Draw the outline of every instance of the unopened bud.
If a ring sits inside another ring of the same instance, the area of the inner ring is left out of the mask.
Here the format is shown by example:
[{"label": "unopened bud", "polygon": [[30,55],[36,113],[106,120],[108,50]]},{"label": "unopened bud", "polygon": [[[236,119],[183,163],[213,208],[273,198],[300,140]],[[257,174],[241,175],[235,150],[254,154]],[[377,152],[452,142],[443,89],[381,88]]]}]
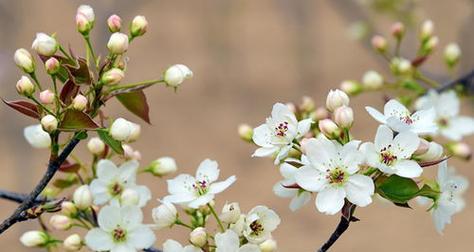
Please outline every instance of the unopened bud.
[{"label": "unopened bud", "polygon": [[425,54],[428,54],[432,52],[437,46],[439,42],[439,41],[438,37],[434,36],[435,37],[430,37],[423,46],[423,50]]},{"label": "unopened bud", "polygon": [[113,68],[103,74],[101,78],[101,82],[106,85],[114,85],[119,83],[124,77],[124,73],[121,69],[117,68]]},{"label": "unopened bud", "polygon": [[412,65],[410,61],[404,58],[393,58],[390,65],[392,72],[396,75],[406,75],[412,72]]},{"label": "unopened bud", "polygon": [[[444,151],[442,146],[439,144],[435,142],[429,142],[428,150],[423,154],[419,155],[418,158],[423,161],[434,161],[440,159],[443,155]],[[420,145],[421,145],[423,141],[420,141]],[[424,147],[419,147],[419,149],[422,149]]]},{"label": "unopened bud", "polygon": [[391,27],[391,33],[395,38],[399,40],[404,36],[405,32],[405,26],[400,22],[395,22]]},{"label": "unopened bud", "polygon": [[328,110],[333,111],[339,107],[344,106],[348,106],[350,101],[350,100],[346,93],[338,89],[334,89],[336,90],[330,90],[327,96],[326,102],[326,106]]},{"label": "unopened bud", "polygon": [[67,216],[58,214],[54,214],[50,219],[49,222],[52,227],[57,230],[66,230],[72,227],[72,223],[71,219]]},{"label": "unopened bud", "polygon": [[56,130],[58,126],[58,121],[55,116],[51,115],[47,114],[49,115],[43,116],[41,120],[41,124],[44,130],[51,133],[52,132]]},{"label": "unopened bud", "polygon": [[128,50],[129,43],[129,39],[127,35],[119,32],[117,32],[112,34],[107,44],[107,47],[112,54],[122,54]]},{"label": "unopened bud", "polygon": [[315,102],[312,98],[308,96],[304,96],[302,99],[302,102],[300,106],[300,109],[305,112],[310,112],[314,110],[315,108]]},{"label": "unopened bud", "polygon": [[178,217],[177,210],[174,205],[168,202],[162,202],[162,204],[152,210],[152,217],[158,229],[159,228],[170,227],[174,225],[176,222]]},{"label": "unopened bud", "polygon": [[444,58],[445,62],[449,67],[453,67],[454,66],[458,63],[461,56],[461,50],[457,43],[449,43],[451,44],[447,45],[444,51]]},{"label": "unopened bud", "polygon": [[15,51],[14,58],[15,64],[26,73],[33,73],[35,70],[35,64],[31,54],[25,49],[21,48]]},{"label": "unopened bud", "polygon": [[275,240],[271,239],[268,239],[259,245],[260,249],[261,252],[273,252],[277,250],[277,244]]},{"label": "unopened bud", "polygon": [[329,113],[327,109],[323,107],[318,107],[315,111],[313,120],[318,121],[329,118]]},{"label": "unopened bud", "polygon": [[206,229],[203,227],[197,227],[199,228],[195,228],[190,234],[190,242],[194,245],[198,247],[203,247],[207,242],[207,236]]},{"label": "unopened bud", "polygon": [[107,20],[107,23],[109,31],[113,33],[118,32],[121,30],[121,22],[122,22],[121,18],[117,15],[113,14],[115,15],[111,15]]},{"label": "unopened bud", "polygon": [[352,108],[351,108],[347,106],[341,106],[343,107],[339,107],[334,113],[335,121],[340,127],[346,128],[350,128],[352,126],[354,119],[353,112]]},{"label": "unopened bud", "polygon": [[131,189],[126,189],[121,193],[120,197],[120,201],[122,205],[138,205],[139,201],[140,201],[140,197],[139,193],[135,190]]},{"label": "unopened bud", "polygon": [[117,118],[112,124],[109,131],[111,135],[115,140],[129,142],[137,139],[140,133],[140,125],[131,122],[123,118]]},{"label": "unopened bud", "polygon": [[35,90],[35,86],[34,85],[28,77],[24,76],[22,76],[16,85],[17,92],[21,95],[28,97],[32,95],[33,94]]},{"label": "unopened bud", "polygon": [[151,173],[156,176],[163,176],[171,174],[177,171],[177,167],[176,163],[174,159],[170,157],[162,157],[152,161],[147,170]]},{"label": "unopened bud", "polygon": [[238,221],[240,217],[241,213],[240,207],[238,203],[236,202],[232,202],[234,203],[227,203],[223,206],[222,211],[219,217],[223,222],[228,224],[232,224]]},{"label": "unopened bud", "polygon": [[138,150],[134,150],[130,145],[124,144],[123,143],[122,147],[124,151],[123,157],[127,160],[140,160],[141,158],[141,154]]},{"label": "unopened bud", "polygon": [[421,155],[427,153],[430,147],[430,142],[424,139],[425,138],[420,138],[420,142],[418,147],[416,151],[412,154],[417,155]]},{"label": "unopened bud", "polygon": [[423,42],[427,40],[433,35],[434,29],[434,25],[432,21],[431,20],[427,20],[423,22],[421,27],[420,36]]},{"label": "unopened bud", "polygon": [[49,75],[53,75],[57,73],[60,69],[60,63],[56,58],[52,57],[47,60],[46,59],[45,66],[46,70]]},{"label": "unopened bud", "polygon": [[77,213],[77,208],[73,202],[69,201],[63,201],[61,204],[61,213],[65,215],[65,216],[74,217]]},{"label": "unopened bud", "polygon": [[83,243],[80,236],[78,234],[74,234],[69,236],[63,241],[63,245],[66,251],[79,251],[82,247]]},{"label": "unopened bud", "polygon": [[330,119],[324,119],[319,121],[319,128],[322,133],[329,138],[332,138],[339,133],[339,129],[337,125]]},{"label": "unopened bud", "polygon": [[59,47],[57,42],[56,39],[44,33],[37,33],[35,39],[32,44],[32,49],[33,49],[39,54],[45,56],[51,56],[55,54]]},{"label": "unopened bud", "polygon": [[238,133],[241,139],[242,139],[248,142],[252,142],[253,133],[253,129],[247,124],[240,124],[238,128]]},{"label": "unopened bud", "polygon": [[88,185],[82,185],[76,189],[73,195],[73,200],[77,208],[83,210],[88,208],[92,205],[93,199],[93,197]]},{"label": "unopened bud", "polygon": [[88,141],[87,146],[88,150],[93,154],[98,156],[99,155],[103,154],[103,153],[105,149],[105,143],[98,137],[93,137]]},{"label": "unopened bud", "polygon": [[186,66],[181,64],[177,64],[170,67],[165,71],[163,75],[163,79],[167,85],[177,88],[184,80],[189,79],[193,77],[193,72]]},{"label": "unopened bud", "polygon": [[447,146],[452,155],[458,157],[468,160],[471,158],[472,154],[471,150],[468,144],[462,142],[458,142],[456,143],[450,144]]},{"label": "unopened bud", "polygon": [[378,35],[376,35],[372,38],[371,42],[373,47],[377,52],[382,53],[386,51],[387,49],[388,44],[386,39],[382,36]]},{"label": "unopened bud", "polygon": [[148,23],[145,17],[143,16],[136,16],[133,20],[130,26],[130,33],[132,37],[142,36],[147,30]]},{"label": "unopened bud", "polygon": [[23,233],[24,234],[20,237],[20,241],[24,246],[29,247],[39,247],[44,245],[49,242],[49,237],[45,232],[39,231],[30,231]]},{"label": "unopened bud", "polygon": [[95,15],[93,9],[88,5],[82,5],[77,9],[76,18],[76,25],[79,32],[84,35],[88,35],[89,33],[92,29],[94,25],[95,19]]},{"label": "unopened bud", "polygon": [[362,86],[358,83],[354,81],[350,80],[345,80],[347,81],[343,81],[340,86],[341,90],[350,95],[355,95],[359,94],[362,90]]},{"label": "unopened bud", "polygon": [[82,111],[87,107],[88,101],[86,97],[80,94],[79,94],[73,99],[72,104],[73,108],[77,110]]},{"label": "unopened bud", "polygon": [[54,101],[55,94],[50,90],[48,89],[45,90],[39,93],[39,99],[42,104],[52,104]]},{"label": "unopened bud", "polygon": [[364,87],[365,88],[369,90],[374,90],[378,89],[382,87],[384,83],[384,80],[382,76],[378,72],[371,70],[369,71],[367,71],[363,76],[362,83]]}]

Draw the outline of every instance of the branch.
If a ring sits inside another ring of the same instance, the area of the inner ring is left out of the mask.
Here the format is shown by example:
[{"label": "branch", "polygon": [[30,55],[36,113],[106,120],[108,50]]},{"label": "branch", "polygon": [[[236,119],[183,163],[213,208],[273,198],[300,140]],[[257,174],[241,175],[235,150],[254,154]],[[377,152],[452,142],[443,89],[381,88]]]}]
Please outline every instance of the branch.
[{"label": "branch", "polygon": [[[3,190],[0,189],[0,198],[3,199],[11,201],[19,204],[25,201],[25,200],[28,196],[28,194],[22,193],[14,192]],[[38,196],[34,201],[35,204],[39,204],[44,202],[48,200],[47,198],[40,196]]]},{"label": "branch", "polygon": [[347,219],[343,216],[342,215],[340,221],[335,230],[330,237],[321,247],[318,251],[319,252],[326,252],[339,238],[348,228],[350,224],[350,220]]},{"label": "branch", "polygon": [[18,207],[10,217],[9,217],[0,224],[0,234],[1,234],[12,226],[17,223],[25,220],[25,211],[29,209],[35,205],[37,198],[47,185],[50,181],[61,165],[66,159],[76,146],[80,140],[76,135],[68,144],[58,158],[49,161],[47,169],[45,173],[40,181],[33,190]]},{"label": "branch", "polygon": [[471,70],[470,72],[462,76],[457,79],[451,81],[444,84],[436,90],[439,92],[441,92],[450,89],[459,84],[463,86],[463,88],[467,89],[468,92],[473,92],[474,90],[474,70]]},{"label": "branch", "polygon": [[161,252],[163,251],[152,247],[151,248],[143,249],[144,252]]}]

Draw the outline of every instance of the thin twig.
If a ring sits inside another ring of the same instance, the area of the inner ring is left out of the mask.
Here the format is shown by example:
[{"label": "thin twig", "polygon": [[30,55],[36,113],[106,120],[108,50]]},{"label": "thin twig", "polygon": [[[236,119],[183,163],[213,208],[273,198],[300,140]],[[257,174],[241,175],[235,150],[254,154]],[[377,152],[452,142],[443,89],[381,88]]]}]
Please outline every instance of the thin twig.
[{"label": "thin twig", "polygon": [[163,251],[152,247],[151,248],[143,249],[144,252],[161,252]]},{"label": "thin twig", "polygon": [[[19,204],[25,201],[25,200],[28,196],[28,194],[24,193],[13,192],[0,189],[0,198],[3,199],[9,200]],[[36,197],[34,204],[38,204],[42,203],[48,200],[46,198],[42,196],[40,196]]]},{"label": "thin twig", "polygon": [[343,216],[342,215],[340,221],[335,230],[331,235],[329,239],[324,243],[318,251],[319,252],[323,252],[328,251],[328,250],[339,238],[348,228],[350,224],[350,220],[347,219]]},{"label": "thin twig", "polygon": [[457,79],[451,81],[444,84],[438,88],[437,89],[438,92],[441,92],[452,88],[459,84],[469,91],[474,91],[474,70],[471,70],[470,72],[462,76]]}]

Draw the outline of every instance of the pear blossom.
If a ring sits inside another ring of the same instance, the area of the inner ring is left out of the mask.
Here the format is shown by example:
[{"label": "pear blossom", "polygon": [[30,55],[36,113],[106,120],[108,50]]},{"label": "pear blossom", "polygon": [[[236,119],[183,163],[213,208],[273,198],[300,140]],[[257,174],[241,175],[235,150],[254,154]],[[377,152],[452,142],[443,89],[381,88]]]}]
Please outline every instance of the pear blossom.
[{"label": "pear blossom", "polygon": [[247,240],[251,243],[258,244],[262,242],[271,237],[271,233],[277,228],[281,221],[278,215],[272,210],[265,206],[256,206],[247,214],[244,225],[243,234]]},{"label": "pear blossom", "polygon": [[395,174],[402,177],[411,178],[419,177],[423,171],[419,164],[415,161],[410,159],[413,154],[418,148],[420,141],[417,135],[408,131],[400,133],[394,137],[391,129],[384,125],[379,125],[376,135],[374,143],[369,142],[362,144],[360,149],[365,155],[367,164],[378,169],[383,172],[389,174]]},{"label": "pear blossom", "polygon": [[178,215],[177,210],[174,205],[168,202],[162,200],[162,204],[152,210],[152,217],[155,223],[157,228],[160,229],[165,227],[169,227],[173,226],[176,222],[178,218]]},{"label": "pear blossom", "polygon": [[474,118],[466,116],[459,115],[460,109],[460,101],[455,91],[451,90],[439,94],[436,90],[430,90],[428,94],[418,99],[415,105],[417,109],[425,109],[433,107],[436,115],[435,120],[439,129],[438,133],[447,138],[454,141],[459,141],[465,136],[470,135],[474,133]]},{"label": "pear blossom", "polygon": [[216,248],[216,252],[260,252],[260,249],[258,245],[253,244],[249,243],[242,246],[240,246],[240,240],[238,234],[231,230],[227,230],[223,233],[219,233],[215,235]]},{"label": "pear blossom", "polygon": [[420,110],[412,114],[410,112],[406,107],[396,100],[392,99],[384,105],[384,114],[375,109],[371,107],[366,107],[367,112],[377,121],[388,126],[393,130],[397,132],[409,131],[413,132],[417,134],[431,134],[436,132],[438,128],[435,123],[435,116],[436,116],[434,108],[428,108]]},{"label": "pear blossom", "polygon": [[372,179],[366,176],[357,173],[364,159],[358,148],[360,141],[351,141],[345,145],[329,140],[321,134],[317,139],[313,138],[308,140],[305,144],[305,149],[309,163],[299,168],[295,175],[296,183],[305,190],[318,193],[315,204],[318,210],[323,213],[333,215],[340,211],[344,205],[345,199],[358,206],[363,207],[369,205],[372,201],[371,197],[374,193],[374,185]]},{"label": "pear blossom", "polygon": [[[273,188],[273,192],[278,196],[284,198],[292,198],[289,207],[291,211],[295,211],[303,206],[308,203],[311,198],[311,192],[306,191],[301,189],[287,188],[285,186],[296,184],[295,175],[299,169],[287,162],[280,164],[280,172],[284,179],[276,183]],[[303,154],[301,163],[297,160],[288,159],[285,161],[292,161],[297,162],[303,164],[308,164],[307,158]]]},{"label": "pear blossom", "polygon": [[90,185],[90,189],[93,195],[95,205],[102,205],[108,202],[115,204],[121,203],[123,193],[128,189],[136,191],[139,195],[138,206],[141,207],[145,206],[147,202],[151,199],[151,192],[146,186],[136,185],[136,175],[139,164],[136,160],[131,160],[124,163],[118,168],[111,160],[102,159],[97,164],[97,178],[92,181]]},{"label": "pear blossom", "polygon": [[172,179],[167,180],[169,196],[164,197],[164,201],[180,204],[184,204],[191,208],[197,208],[207,204],[213,200],[216,194],[222,192],[235,182],[236,178],[235,176],[231,176],[224,181],[218,182],[214,182],[218,179],[220,171],[218,168],[218,162],[207,159],[202,161],[197,170],[195,178],[188,174],[182,174]]},{"label": "pear blossom", "polygon": [[313,119],[305,119],[298,122],[293,112],[285,105],[281,103],[276,103],[273,107],[271,117],[267,118],[266,123],[263,124],[254,129],[253,139],[254,143],[260,146],[253,154],[252,156],[261,157],[269,156],[277,153],[275,160],[275,164],[277,164],[288,155],[288,153],[292,148],[294,144],[293,141],[301,138],[309,131]]},{"label": "pear blossom", "polygon": [[32,125],[25,128],[24,131],[24,136],[28,143],[34,147],[35,148],[48,148],[51,144],[51,140],[50,136],[47,132],[43,130],[43,128],[41,124],[35,124],[37,125]]},{"label": "pear blossom", "polygon": [[91,229],[85,236],[85,242],[88,247],[95,251],[128,252],[135,252],[152,246],[156,239],[154,234],[150,228],[143,224],[143,214],[139,207],[135,206],[127,206],[121,207],[108,205],[102,208],[98,215],[98,223],[99,227]]},{"label": "pear blossom", "polygon": [[203,251],[199,248],[192,245],[188,245],[184,247],[178,242],[174,240],[170,239],[167,239],[163,244],[163,252],[201,252]]}]

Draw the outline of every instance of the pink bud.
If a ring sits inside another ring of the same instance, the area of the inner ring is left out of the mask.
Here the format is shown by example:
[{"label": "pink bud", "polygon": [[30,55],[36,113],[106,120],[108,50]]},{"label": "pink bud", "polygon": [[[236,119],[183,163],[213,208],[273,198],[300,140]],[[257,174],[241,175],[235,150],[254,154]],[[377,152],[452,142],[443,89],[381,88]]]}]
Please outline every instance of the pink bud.
[{"label": "pink bud", "polygon": [[108,27],[110,32],[114,33],[115,32],[119,32],[121,28],[121,24],[122,20],[121,19],[118,15],[114,14],[115,15],[110,16],[107,20]]},{"label": "pink bud", "polygon": [[25,96],[30,96],[34,93],[35,89],[35,87],[34,85],[28,77],[24,76],[22,76],[18,82],[17,81],[16,88],[18,93]]},{"label": "pink bud", "polygon": [[72,104],[72,105],[74,109],[82,111],[83,110],[87,107],[88,101],[86,97],[80,94],[79,94],[73,99]]},{"label": "pink bud", "polygon": [[315,110],[314,119],[317,121],[328,118],[329,117],[329,113],[326,108],[322,107],[320,107]]},{"label": "pink bud", "polygon": [[371,43],[372,41],[372,46],[379,52],[385,52],[387,48],[387,40],[383,37],[379,35],[376,35],[372,38]]},{"label": "pink bud", "polygon": [[349,128],[352,126],[354,118],[352,108],[346,106],[342,106],[337,109],[336,110],[334,113],[335,120],[338,126],[345,128]]},{"label": "pink bud", "polygon": [[60,63],[56,58],[52,57],[45,62],[45,66],[47,73],[51,75],[55,74],[59,71],[60,67]]},{"label": "pink bud", "polygon": [[47,89],[41,92],[40,91],[39,98],[40,102],[44,104],[51,104],[55,101],[54,100],[55,95],[51,90]]},{"label": "pink bud", "polygon": [[119,83],[124,77],[124,73],[121,69],[117,68],[112,68],[112,69],[108,71],[103,74],[101,80],[104,84],[109,85],[114,85]]},{"label": "pink bud", "polygon": [[329,138],[332,138],[339,133],[339,129],[337,125],[330,119],[324,119],[320,121],[319,122],[319,128],[322,133]]},{"label": "pink bud", "polygon": [[143,16],[136,16],[133,20],[130,27],[130,32],[133,37],[135,37],[143,35],[147,30],[148,23],[145,17]]},{"label": "pink bud", "polygon": [[429,142],[423,138],[420,138],[420,142],[418,147],[417,149],[414,153],[414,155],[421,155],[427,153],[430,147],[430,142]]},{"label": "pink bud", "polygon": [[391,32],[394,37],[398,39],[400,39],[404,36],[405,30],[405,26],[400,22],[395,22],[391,27]]}]

